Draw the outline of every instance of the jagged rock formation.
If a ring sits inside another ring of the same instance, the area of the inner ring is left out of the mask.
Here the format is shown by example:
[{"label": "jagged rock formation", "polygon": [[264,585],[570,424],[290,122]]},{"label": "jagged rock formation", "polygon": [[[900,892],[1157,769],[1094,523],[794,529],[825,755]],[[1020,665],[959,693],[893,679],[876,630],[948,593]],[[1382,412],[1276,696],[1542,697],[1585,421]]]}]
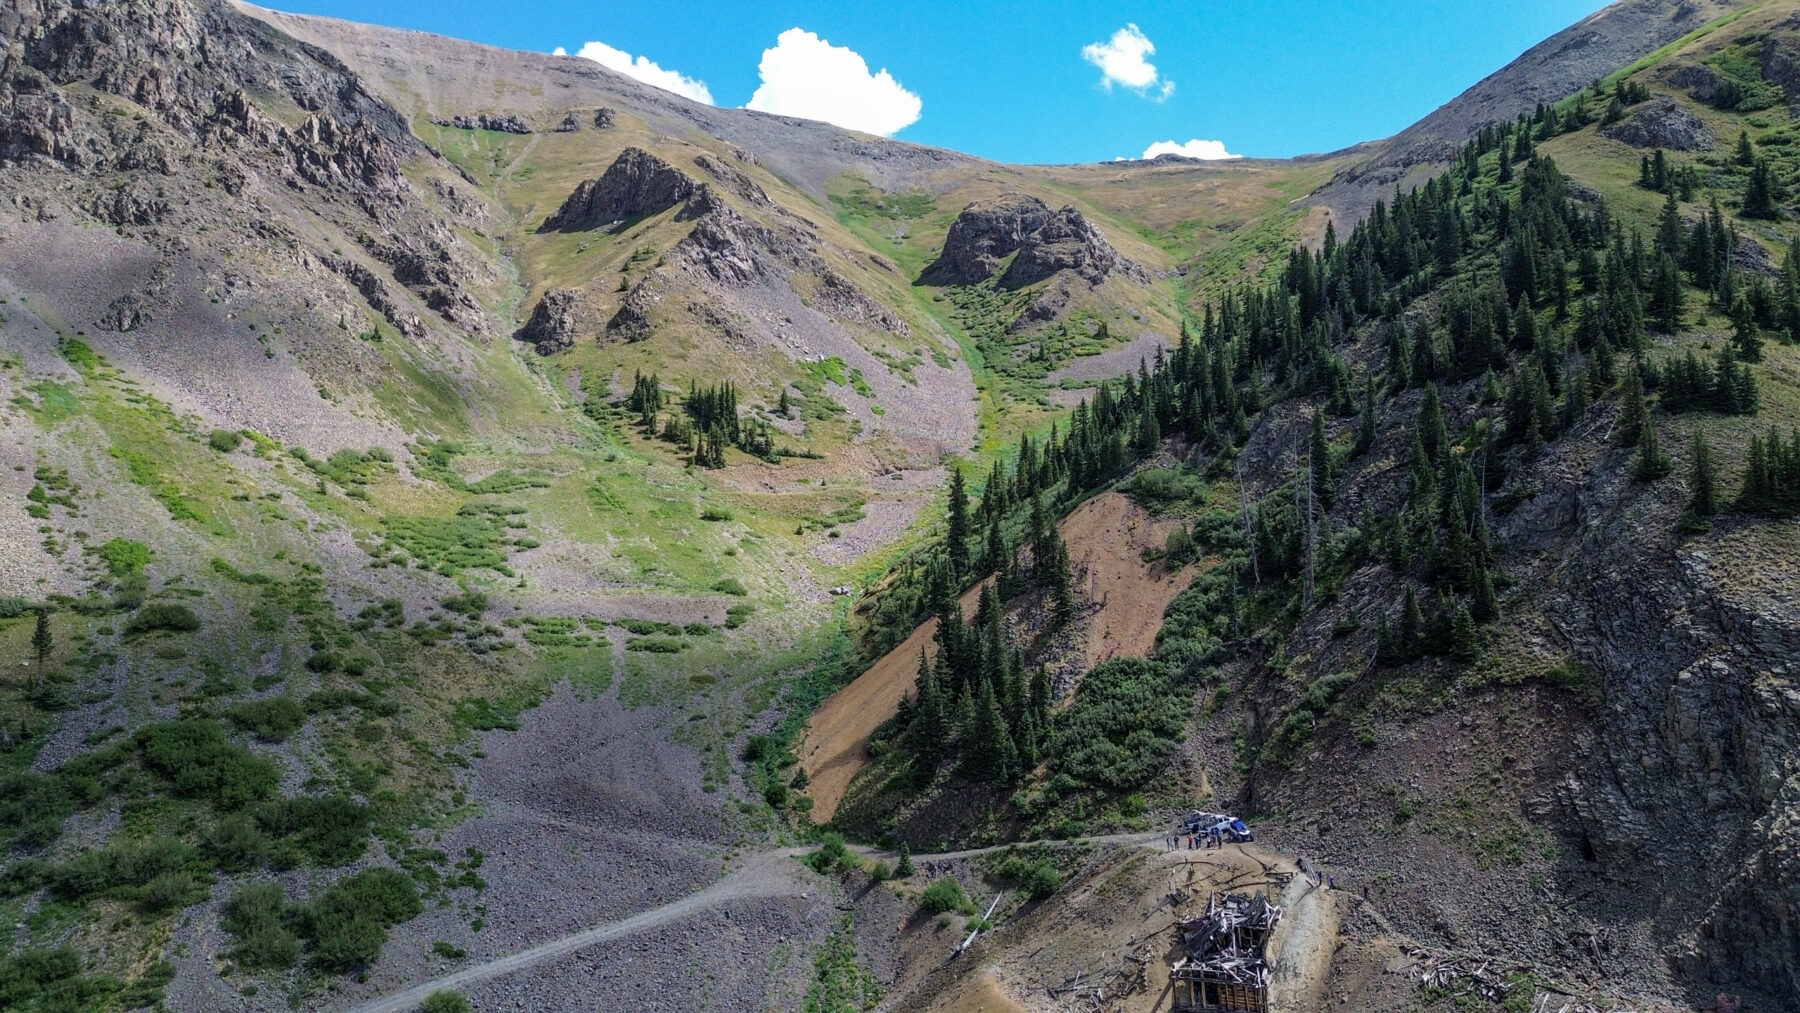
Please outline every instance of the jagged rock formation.
[{"label": "jagged rock formation", "polygon": [[745,174],[708,153],[703,153],[695,157],[694,164],[734,195],[753,205],[769,208],[776,207],[775,203],[763,189]]},{"label": "jagged rock formation", "polygon": [[572,346],[585,324],[580,294],[571,290],[556,289],[546,292],[535,308],[528,322],[514,334],[516,339],[533,343],[539,355],[549,355]]},{"label": "jagged rock formation", "polygon": [[616,114],[615,110],[609,107],[602,107],[595,111],[592,122],[595,128],[602,130],[610,129],[614,126]]},{"label": "jagged rock formation", "polygon": [[696,183],[691,177],[641,148],[629,147],[622,152],[601,177],[580,183],[557,211],[544,221],[538,231],[573,230],[593,228],[630,218],[660,213],[686,201],[695,193]]},{"label": "jagged rock formation", "polygon": [[1007,257],[1018,254],[998,282],[1004,287],[1019,288],[1042,281],[1066,270],[1096,286],[1114,274],[1145,282],[1149,277],[1142,267],[1118,254],[1096,228],[1071,206],[1053,210],[1039,198],[1024,194],[1006,194],[991,200],[974,203],[964,209],[950,229],[939,257],[925,272],[926,279],[946,284],[977,284],[993,276]]},{"label": "jagged rock formation", "polygon": [[468,130],[478,129],[524,135],[534,133],[530,125],[517,115],[499,116],[481,114],[475,116],[459,115],[444,119],[435,119],[431,121],[436,125]]},{"label": "jagged rock formation", "polygon": [[558,123],[553,132],[560,133],[566,133],[579,131],[582,127],[581,121],[571,112],[565,116],[563,120]]},{"label": "jagged rock formation", "polygon": [[1674,100],[1665,96],[1646,103],[1622,121],[1601,129],[1605,136],[1641,148],[1661,148],[1673,151],[1694,151],[1711,149],[1715,144],[1715,139],[1699,117],[1683,108]]}]

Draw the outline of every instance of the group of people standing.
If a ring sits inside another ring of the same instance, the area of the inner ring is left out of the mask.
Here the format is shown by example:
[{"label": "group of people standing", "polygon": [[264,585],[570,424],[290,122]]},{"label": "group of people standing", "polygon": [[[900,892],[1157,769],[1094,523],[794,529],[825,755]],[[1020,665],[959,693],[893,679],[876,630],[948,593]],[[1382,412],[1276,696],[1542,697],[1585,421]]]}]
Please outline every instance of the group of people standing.
[{"label": "group of people standing", "polygon": [[1203,847],[1208,850],[1222,848],[1224,842],[1220,833],[1215,830],[1202,834],[1175,830],[1165,836],[1165,851],[1184,850],[1183,846],[1185,842],[1185,850],[1199,850]]}]

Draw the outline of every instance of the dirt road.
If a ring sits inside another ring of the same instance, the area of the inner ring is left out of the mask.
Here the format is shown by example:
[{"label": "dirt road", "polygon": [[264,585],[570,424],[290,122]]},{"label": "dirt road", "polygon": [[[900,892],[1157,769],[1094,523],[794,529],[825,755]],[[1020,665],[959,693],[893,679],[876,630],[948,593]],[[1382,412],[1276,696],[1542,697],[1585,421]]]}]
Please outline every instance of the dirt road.
[{"label": "dirt road", "polygon": [[[783,848],[752,854],[726,876],[702,890],[674,902],[564,936],[430,980],[351,1008],[349,1013],[411,1013],[435,990],[456,990],[527,969],[599,944],[614,941],[711,910],[730,901],[800,894],[810,888],[795,858],[811,848]],[[1337,910],[1325,890],[1314,888],[1297,874],[1282,897],[1285,912],[1272,950],[1276,973],[1272,1006],[1279,1010],[1312,1008],[1322,991],[1337,933]],[[1163,833],[1155,832],[1096,836],[1051,843],[1162,847]],[[1297,871],[1291,861],[1251,845],[1231,845],[1273,869]],[[916,862],[959,860],[1001,851],[1014,845],[913,856]],[[860,855],[884,859],[894,858],[893,853],[867,848],[855,848]]]}]

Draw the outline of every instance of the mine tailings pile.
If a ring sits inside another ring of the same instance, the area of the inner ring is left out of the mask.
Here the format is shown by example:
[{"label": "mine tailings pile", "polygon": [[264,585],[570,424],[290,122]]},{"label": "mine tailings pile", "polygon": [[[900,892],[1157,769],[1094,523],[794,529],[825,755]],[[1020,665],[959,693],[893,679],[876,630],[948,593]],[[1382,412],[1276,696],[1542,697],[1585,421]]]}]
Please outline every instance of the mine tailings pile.
[{"label": "mine tailings pile", "polygon": [[1187,954],[1171,968],[1171,981],[1175,989],[1174,1013],[1267,1013],[1271,971],[1264,952],[1282,912],[1262,894],[1213,894],[1206,913],[1175,926]]}]

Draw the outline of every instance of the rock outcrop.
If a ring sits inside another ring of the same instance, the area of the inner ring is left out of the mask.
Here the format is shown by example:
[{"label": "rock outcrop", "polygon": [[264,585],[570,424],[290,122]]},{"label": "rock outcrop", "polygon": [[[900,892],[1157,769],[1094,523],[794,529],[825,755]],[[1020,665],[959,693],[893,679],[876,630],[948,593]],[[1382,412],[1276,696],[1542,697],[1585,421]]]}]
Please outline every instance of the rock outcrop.
[{"label": "rock outcrop", "polygon": [[697,185],[693,179],[665,161],[640,148],[630,147],[622,152],[601,177],[580,183],[556,213],[547,218],[538,231],[572,231],[595,228],[632,218],[660,213],[685,202],[695,194]]},{"label": "rock outcrop", "polygon": [[1096,286],[1113,274],[1147,282],[1148,275],[1141,266],[1116,253],[1100,231],[1071,206],[1055,210],[1035,196],[1014,193],[968,205],[952,225],[938,259],[925,272],[927,280],[950,284],[977,284],[995,275],[1007,257],[1017,255],[1000,279],[1000,286],[1014,288],[1031,285],[1067,270]]},{"label": "rock outcrop", "polygon": [[468,130],[478,129],[524,135],[534,133],[533,129],[520,116],[512,115],[503,117],[482,114],[474,116],[459,115],[444,119],[435,119],[431,121],[436,125]]},{"label": "rock outcrop", "polygon": [[553,131],[557,133],[566,133],[579,131],[582,127],[580,119],[576,117],[574,113],[568,113],[556,126]]},{"label": "rock outcrop", "polygon": [[[679,218],[696,222],[691,232],[670,251],[665,264],[649,273],[632,288],[606,326],[608,337],[635,342],[651,336],[653,308],[662,302],[667,293],[684,282],[739,293],[761,286],[788,288],[799,275],[816,280],[811,293],[814,308],[837,319],[877,328],[898,336],[911,335],[910,326],[833,267],[824,255],[824,241],[810,225],[781,211],[753,181],[708,155],[696,160],[716,178],[745,188],[744,199],[757,202],[776,212],[772,225],[750,217],[726,201],[712,184],[699,184],[682,206]],[[698,316],[707,315],[697,302],[687,307]]]},{"label": "rock outcrop", "polygon": [[1638,148],[1660,148],[1673,151],[1689,151],[1708,150],[1715,146],[1715,139],[1701,118],[1683,108],[1673,99],[1662,96],[1642,105],[1628,117],[1601,130],[1603,135]]},{"label": "rock outcrop", "polygon": [[550,355],[573,346],[583,327],[584,320],[583,307],[579,294],[570,290],[549,290],[540,300],[526,324],[515,333],[515,339],[533,343],[539,355]]}]

